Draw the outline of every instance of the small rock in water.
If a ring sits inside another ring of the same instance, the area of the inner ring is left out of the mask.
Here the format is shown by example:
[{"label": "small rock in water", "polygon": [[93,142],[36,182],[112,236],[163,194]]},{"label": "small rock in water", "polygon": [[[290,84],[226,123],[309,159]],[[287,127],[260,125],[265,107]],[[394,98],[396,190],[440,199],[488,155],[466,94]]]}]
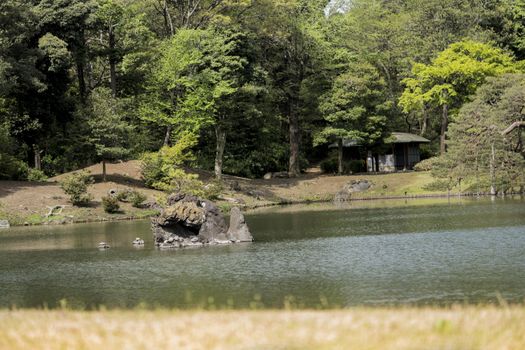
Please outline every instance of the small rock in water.
[{"label": "small rock in water", "polygon": [[105,242],[100,242],[98,246],[99,249],[108,249],[111,247]]},{"label": "small rock in water", "polygon": [[144,245],[144,240],[138,237],[131,243],[134,245]]},{"label": "small rock in water", "polygon": [[10,228],[10,224],[8,220],[0,220],[0,229],[6,229]]}]

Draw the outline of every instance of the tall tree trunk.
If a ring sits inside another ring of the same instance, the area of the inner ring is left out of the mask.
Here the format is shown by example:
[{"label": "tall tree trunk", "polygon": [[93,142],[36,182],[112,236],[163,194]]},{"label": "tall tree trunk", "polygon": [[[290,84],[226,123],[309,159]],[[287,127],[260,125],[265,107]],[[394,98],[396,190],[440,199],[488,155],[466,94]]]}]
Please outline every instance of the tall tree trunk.
[{"label": "tall tree trunk", "polygon": [[216,138],[216,145],[215,164],[214,168],[215,174],[216,179],[221,180],[222,178],[223,156],[225,148],[226,142],[226,132],[218,123],[215,128]]},{"label": "tall tree trunk", "polygon": [[444,155],[446,151],[446,133],[448,126],[448,104],[444,104],[443,106],[442,115],[441,125],[440,140],[440,155]]},{"label": "tall tree trunk", "polygon": [[81,28],[77,34],[78,34],[79,47],[78,48],[75,56],[77,76],[79,87],[79,92],[80,98],[82,103],[85,103],[87,94],[85,78],[85,60],[86,52],[85,54],[86,47],[84,30]]},{"label": "tall tree trunk", "polygon": [[171,144],[171,138],[172,126],[170,125],[168,125],[166,129],[166,131],[163,145],[166,146],[170,146]]},{"label": "tall tree trunk", "polygon": [[42,151],[39,148],[37,144],[33,145],[34,153],[34,168],[37,170],[41,170],[41,155]]},{"label": "tall tree trunk", "polygon": [[117,88],[116,63],[115,40],[115,36],[114,31],[112,26],[110,26],[109,31],[109,51],[110,49],[109,55],[110,77],[110,84],[113,98],[115,98],[117,94]]},{"label": "tall tree trunk", "polygon": [[495,167],[496,163],[495,154],[495,146],[493,142],[491,145],[490,171],[490,180],[491,184],[490,187],[490,194],[492,195],[497,195],[496,184]]},{"label": "tall tree trunk", "polygon": [[81,59],[78,59],[76,63],[77,76],[79,87],[79,91],[80,99],[82,103],[85,103],[86,97],[86,88],[84,67],[84,63],[79,60]]},{"label": "tall tree trunk", "polygon": [[167,2],[167,0],[164,0],[163,5],[163,9],[164,23],[168,34],[171,38],[174,34],[174,28],[173,23],[169,10]]},{"label": "tall tree trunk", "polygon": [[300,173],[299,153],[300,141],[299,118],[295,111],[291,108],[289,115],[289,139],[290,147],[289,170],[289,177],[297,177]]},{"label": "tall tree trunk", "polygon": [[426,132],[428,124],[428,112],[425,106],[424,106],[422,111],[423,113],[423,118],[421,126],[420,135],[420,136],[424,136]]},{"label": "tall tree trunk", "polygon": [[103,182],[106,182],[106,161],[104,158],[102,161],[102,168]]},{"label": "tall tree trunk", "polygon": [[341,137],[338,141],[338,174],[341,175],[343,174],[343,140]]}]

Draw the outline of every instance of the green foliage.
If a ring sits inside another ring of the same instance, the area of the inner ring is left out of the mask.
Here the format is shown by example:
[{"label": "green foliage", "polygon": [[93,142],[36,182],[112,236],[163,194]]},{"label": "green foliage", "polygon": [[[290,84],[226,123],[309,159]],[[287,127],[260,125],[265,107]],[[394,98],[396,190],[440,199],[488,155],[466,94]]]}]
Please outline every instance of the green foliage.
[{"label": "green foliage", "polygon": [[414,166],[414,170],[417,171],[431,171],[434,167],[436,163],[438,160],[438,158],[434,157],[433,157],[421,161]]},{"label": "green foliage", "polygon": [[117,213],[120,209],[120,207],[119,202],[117,198],[113,196],[104,196],[106,197],[102,197],[102,202],[103,208],[106,213]]},{"label": "green foliage", "polygon": [[473,101],[463,106],[449,131],[448,151],[442,161],[445,162],[437,170],[459,179],[465,179],[478,184],[477,191],[505,192],[524,186],[525,154],[522,141],[524,131],[519,127],[507,134],[503,133],[510,125],[517,121],[523,121],[523,107],[525,103],[525,74],[509,74],[503,76],[489,79],[477,92]]},{"label": "green foliage", "polygon": [[0,179],[5,180],[26,180],[29,170],[29,169],[26,163],[18,159],[14,155],[14,140],[9,135],[9,129],[6,124],[0,124]]},{"label": "green foliage", "polygon": [[133,207],[140,208],[142,204],[147,198],[144,194],[136,190],[126,189],[128,190],[118,191],[115,197],[119,202],[129,202],[131,203]]},{"label": "green foliage", "polygon": [[66,194],[70,196],[70,200],[73,205],[80,206],[85,206],[91,201],[92,197],[87,191],[89,186],[94,183],[94,180],[90,173],[86,171],[80,171],[71,174],[65,177],[60,183],[62,189]]},{"label": "green foliage", "polygon": [[132,191],[131,189],[127,189],[125,190],[119,190],[114,197],[119,201],[122,202],[128,202],[129,200],[130,194],[131,196]]},{"label": "green foliage", "polygon": [[384,98],[381,91],[385,88],[385,83],[375,68],[369,64],[356,62],[350,64],[346,71],[335,78],[332,88],[324,97],[320,107],[327,124],[314,138],[314,143],[320,144],[331,141],[345,139],[354,141],[363,144],[373,144],[380,140],[385,132],[386,118],[384,114]]},{"label": "green foliage", "polygon": [[132,191],[131,196],[130,194],[129,199],[133,207],[138,208],[140,208],[144,202],[148,198],[144,194],[140,192],[135,190],[136,191]]},{"label": "green foliage", "polygon": [[29,181],[42,182],[47,180],[48,178],[46,174],[43,171],[31,168],[30,168],[28,172],[27,179]]},{"label": "green foliage", "polygon": [[59,72],[69,67],[70,53],[67,48],[67,43],[50,33],[47,33],[39,39],[38,44],[39,49],[43,52],[47,59],[47,70],[51,72]]},{"label": "green foliage", "polygon": [[95,146],[96,153],[101,159],[108,160],[120,159],[124,157],[128,154],[127,145],[131,127],[123,118],[119,112],[120,107],[117,99],[113,98],[109,89],[105,88],[97,88],[92,93],[90,99],[93,115],[87,122],[91,130],[91,134],[88,141]]},{"label": "green foliage", "polygon": [[418,63],[414,64],[412,70],[412,77],[404,79],[403,83],[406,87],[399,100],[399,104],[406,113],[416,113],[422,118],[434,108],[445,106],[449,108],[458,108],[472,96],[478,87],[484,83],[487,77],[499,75],[508,72],[513,72],[517,69],[513,56],[500,49],[487,44],[467,40],[452,44],[438,55],[429,65]]},{"label": "green foliage", "polygon": [[[362,172],[366,170],[366,166],[365,161],[361,160],[351,160],[347,161],[343,161],[343,170],[342,174],[352,174]],[[321,162],[320,165],[322,172],[328,174],[334,174],[338,173],[338,160],[336,154],[326,159]]]},{"label": "green foliage", "polygon": [[224,189],[224,184],[219,180],[214,180],[203,186],[203,197],[204,197],[211,200],[215,200],[219,198]]},{"label": "green foliage", "polygon": [[487,77],[524,68],[524,62],[516,64],[502,48],[511,50],[519,59],[525,58],[525,1],[437,0],[408,0],[400,2],[371,0],[335,1],[324,11],[327,1],[241,0],[138,1],[118,0],[42,0],[36,1],[2,0],[0,8],[0,179],[26,179],[36,151],[41,152],[43,170],[48,177],[80,168],[101,160],[121,159],[159,150],[163,144],[176,146],[187,132],[194,135],[192,159],[180,160],[176,150],[165,148],[158,155],[145,154],[144,173],[148,185],[175,188],[184,182],[189,187],[200,187],[196,182],[179,172],[188,160],[204,169],[257,178],[269,171],[289,170],[296,174],[306,161],[321,159],[324,148],[315,146],[349,137],[375,148],[390,131],[408,131],[421,133],[433,140],[428,157],[436,152],[435,135],[445,137],[439,116],[444,105],[449,109],[452,121]]},{"label": "green foliage", "polygon": [[146,186],[167,192],[179,192],[188,193],[202,197],[213,196],[216,191],[216,186],[211,186],[208,190],[198,178],[197,174],[186,173],[182,167],[186,163],[194,159],[191,149],[196,144],[196,139],[194,135],[190,133],[185,133],[179,141],[174,146],[170,147],[165,146],[158,152],[147,153],[143,155],[141,168],[142,176]]},{"label": "green foliage", "polygon": [[194,134],[190,133],[184,133],[175,145],[171,147],[164,146],[159,152],[152,152],[144,154],[141,159],[141,172],[145,185],[148,187],[166,190],[170,187],[171,179],[175,170],[193,160],[194,156],[191,149],[196,143],[196,138]]},{"label": "green foliage", "polygon": [[7,180],[26,180],[29,170],[28,166],[23,162],[12,156],[5,154],[0,154],[0,163],[2,166],[0,169],[0,179]]}]

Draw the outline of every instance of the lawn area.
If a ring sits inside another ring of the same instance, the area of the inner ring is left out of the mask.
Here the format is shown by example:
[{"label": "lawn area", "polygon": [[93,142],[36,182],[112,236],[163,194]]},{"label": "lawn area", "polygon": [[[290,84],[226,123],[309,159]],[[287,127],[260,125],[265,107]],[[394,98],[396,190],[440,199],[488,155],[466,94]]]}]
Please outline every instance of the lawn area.
[{"label": "lawn area", "polygon": [[502,307],[486,306],[460,306],[449,308],[361,308],[333,311],[151,311],[142,310],[122,311],[95,311],[91,312],[62,310],[50,311],[22,310],[0,311],[0,349],[23,349],[349,349],[525,349],[525,306]]}]

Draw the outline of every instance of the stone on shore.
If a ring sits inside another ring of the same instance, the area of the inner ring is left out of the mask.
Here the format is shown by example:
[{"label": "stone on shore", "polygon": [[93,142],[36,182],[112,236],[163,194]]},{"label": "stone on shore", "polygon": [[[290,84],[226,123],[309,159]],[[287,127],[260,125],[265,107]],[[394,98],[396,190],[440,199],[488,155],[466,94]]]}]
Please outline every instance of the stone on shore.
[{"label": "stone on shore", "polygon": [[6,229],[10,228],[10,224],[8,220],[0,220],[0,229]]}]

